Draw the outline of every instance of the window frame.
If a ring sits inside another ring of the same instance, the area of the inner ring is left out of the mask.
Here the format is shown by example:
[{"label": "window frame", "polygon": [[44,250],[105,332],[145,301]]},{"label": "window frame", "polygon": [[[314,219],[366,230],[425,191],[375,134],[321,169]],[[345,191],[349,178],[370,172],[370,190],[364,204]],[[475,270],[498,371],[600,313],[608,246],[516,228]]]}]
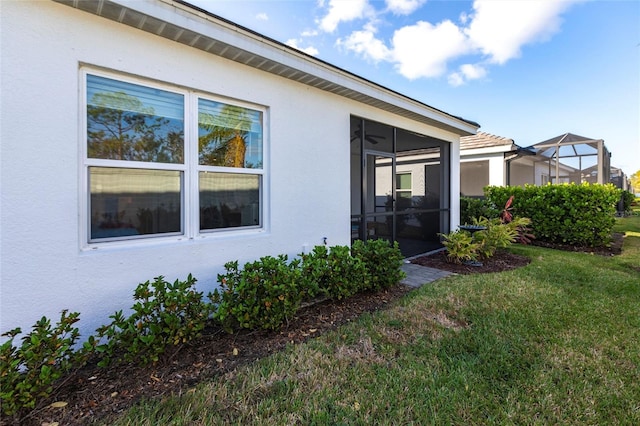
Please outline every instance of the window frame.
[{"label": "window frame", "polygon": [[[234,230],[258,230],[264,228],[265,212],[264,177],[266,154],[266,133],[265,129],[266,115],[266,108],[258,108],[242,102],[235,101],[231,101],[227,98],[216,96],[194,91],[194,95],[191,100],[194,118],[192,131],[197,139],[198,131],[198,125],[199,103],[200,99],[224,103],[231,105],[255,110],[262,113],[262,168],[240,168],[220,166],[200,165],[199,160],[198,143],[191,144],[194,150],[192,158],[193,162],[193,179],[195,190],[194,196],[198,207],[193,209],[193,216],[192,218],[193,226],[197,228],[197,232],[198,236],[203,237],[216,234],[232,232]],[[225,173],[255,175],[259,175],[259,185],[258,190],[260,195],[259,210],[259,215],[260,225],[253,225],[234,227],[211,229],[200,229],[200,189],[199,184],[200,172]]]},{"label": "window frame", "polygon": [[[396,199],[397,199],[401,196],[405,198],[412,199],[413,195],[413,176],[411,171],[396,171],[396,189],[395,187]],[[403,175],[409,175],[409,182],[410,186],[408,189],[404,188],[398,188],[398,186],[401,181],[400,176]],[[408,193],[408,197],[403,194],[407,194]]]},{"label": "window frame", "polygon": [[[155,243],[165,241],[177,241],[236,235],[262,233],[268,231],[267,188],[268,130],[268,107],[256,104],[185,87],[155,80],[88,66],[82,66],[79,73],[80,85],[79,95],[80,105],[79,133],[80,147],[79,152],[80,178],[79,215],[80,219],[79,238],[82,250]],[[165,163],[88,158],[87,111],[88,107],[87,90],[87,75],[93,75],[183,95],[184,111],[183,163]],[[128,169],[165,170],[180,172],[181,177],[180,197],[181,203],[180,216],[181,232],[161,233],[95,239],[91,239],[91,204],[90,167],[104,167]],[[198,156],[198,99],[203,99],[254,110],[261,113],[262,143],[262,168],[241,168],[199,165]],[[259,185],[259,224],[213,229],[200,230],[200,199],[199,174],[203,171],[217,173],[224,173],[258,175]]]}]

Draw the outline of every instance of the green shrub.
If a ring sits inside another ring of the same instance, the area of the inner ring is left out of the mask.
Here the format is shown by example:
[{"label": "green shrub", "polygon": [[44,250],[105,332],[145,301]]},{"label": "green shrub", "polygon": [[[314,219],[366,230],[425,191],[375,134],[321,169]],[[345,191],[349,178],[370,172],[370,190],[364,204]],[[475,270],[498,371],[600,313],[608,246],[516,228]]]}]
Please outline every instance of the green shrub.
[{"label": "green shrub", "polygon": [[521,217],[516,217],[506,225],[510,226],[516,234],[515,242],[522,244],[529,244],[532,240],[536,238],[532,232],[530,228],[531,224],[531,220],[529,218]]},{"label": "green shrub", "polygon": [[44,316],[33,325],[32,331],[24,336],[20,346],[13,346],[14,338],[21,333],[21,328],[16,328],[1,335],[9,337],[0,347],[0,398],[3,414],[10,415],[18,414],[24,409],[33,409],[39,399],[47,398],[53,390],[53,383],[63,375],[73,364],[73,347],[79,336],[78,329],[72,325],[79,320],[79,313],[75,312],[68,314],[68,310],[63,310],[59,322],[52,328],[50,320]]},{"label": "green shrub", "polygon": [[489,202],[496,206],[504,205],[510,196],[514,195],[513,208],[514,215],[531,218],[531,228],[537,239],[550,242],[592,247],[605,245],[609,242],[615,220],[616,205],[619,199],[618,191],[613,185],[585,184],[567,184],[539,186],[528,185],[524,187],[485,187],[485,193]]},{"label": "green shrub", "polygon": [[448,261],[454,263],[459,264],[470,261],[475,261],[478,259],[481,243],[477,242],[474,242],[472,235],[466,231],[461,230],[459,231],[455,231],[445,234],[439,234],[443,239],[442,243],[445,248]]},{"label": "green shrub", "polygon": [[269,256],[263,257],[258,261],[245,264],[243,270],[239,270],[237,260],[225,264],[226,273],[217,275],[221,290],[216,289],[211,296],[213,302],[218,305],[214,316],[229,332],[238,327],[252,329],[256,328],[271,329],[277,329],[287,320],[293,316],[298,309],[305,292],[305,285],[302,278],[299,258],[288,264],[286,255],[281,255],[276,258]]},{"label": "green shrub", "polygon": [[307,254],[301,254],[303,279],[307,282],[308,293],[310,297],[321,295],[334,299],[342,299],[353,295],[367,287],[365,265],[361,259],[353,257],[348,246],[334,246],[328,249],[324,246],[316,246],[312,252]]},{"label": "green shrub", "polygon": [[499,218],[489,219],[485,218],[481,218],[474,221],[474,225],[482,226],[487,229],[478,231],[473,234],[472,239],[474,243],[478,243],[477,252],[480,257],[487,259],[493,256],[498,248],[506,248],[516,241],[518,233],[516,227],[508,224],[503,224]]},{"label": "green shrub", "polygon": [[460,199],[460,224],[472,224],[476,220],[482,217],[489,218],[498,217],[498,210],[484,199],[473,198],[461,196]]},{"label": "green shrub", "polygon": [[364,241],[358,240],[354,241],[351,250],[353,256],[363,262],[366,268],[365,285],[365,289],[370,289],[375,291],[393,286],[402,280],[406,276],[401,269],[403,258],[396,241],[391,245],[388,241],[381,239]]},{"label": "green shrub", "polygon": [[211,313],[213,306],[203,300],[203,294],[194,290],[196,279],[189,275],[185,281],[176,280],[173,284],[164,280],[162,276],[157,277],[153,282],[147,281],[138,285],[134,293],[135,303],[132,308],[133,312],[128,318],[120,310],[109,317],[113,320],[110,324],[98,328],[97,335],[99,339],[106,338],[106,343],[96,345],[96,351],[103,357],[99,364],[104,366],[115,360],[133,362],[143,365],[157,361],[167,348],[188,342],[199,336],[204,328]]},{"label": "green shrub", "polygon": [[328,287],[325,283],[328,279],[328,248],[323,245],[321,246],[315,246],[311,252],[307,253],[303,253],[299,255],[301,259],[301,278],[303,282],[303,290],[305,294],[302,299],[312,299],[318,296],[328,297]]},{"label": "green shrub", "polygon": [[630,192],[625,190],[621,190],[621,195],[623,207],[623,212],[624,214],[628,214],[632,213],[632,207],[635,202],[635,196],[634,194]]}]

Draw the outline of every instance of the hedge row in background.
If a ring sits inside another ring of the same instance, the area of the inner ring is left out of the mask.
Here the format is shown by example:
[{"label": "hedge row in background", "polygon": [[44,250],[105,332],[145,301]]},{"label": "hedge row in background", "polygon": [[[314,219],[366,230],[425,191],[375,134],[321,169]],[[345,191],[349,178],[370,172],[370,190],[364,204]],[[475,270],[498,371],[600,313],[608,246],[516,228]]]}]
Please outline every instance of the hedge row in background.
[{"label": "hedge row in background", "polygon": [[583,183],[585,184],[561,184],[541,186],[526,185],[525,187],[502,187],[490,186],[485,188],[485,196],[490,205],[503,206],[511,195],[514,195],[513,210],[514,215],[531,218],[531,230],[539,241],[592,247],[603,246],[609,243],[615,221],[616,207],[621,197],[620,190],[610,184],[604,185]]},{"label": "hedge row in background", "polygon": [[633,206],[636,201],[636,198],[634,194],[629,191],[623,190],[621,195],[622,211],[623,214],[627,215],[631,214],[633,210]]},{"label": "hedge row in background", "polygon": [[499,214],[499,210],[495,207],[490,205],[484,198],[474,198],[462,196],[460,198],[460,224],[467,225],[473,224],[475,220],[482,218],[497,218]]}]

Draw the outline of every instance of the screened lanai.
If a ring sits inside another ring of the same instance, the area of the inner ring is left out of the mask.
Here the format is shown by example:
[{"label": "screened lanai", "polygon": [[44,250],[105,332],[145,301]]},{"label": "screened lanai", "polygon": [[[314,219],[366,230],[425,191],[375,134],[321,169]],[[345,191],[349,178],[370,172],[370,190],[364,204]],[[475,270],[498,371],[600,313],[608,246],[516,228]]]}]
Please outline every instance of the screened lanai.
[{"label": "screened lanai", "polygon": [[441,247],[439,233],[450,232],[450,143],[435,138],[359,117],[351,116],[351,208],[352,240],[384,239],[397,242],[403,255],[409,257]]},{"label": "screened lanai", "polygon": [[536,152],[538,163],[536,168],[542,179],[541,183],[581,183],[585,182],[602,184],[610,182],[610,154],[602,139],[594,139],[567,133],[531,146]]}]

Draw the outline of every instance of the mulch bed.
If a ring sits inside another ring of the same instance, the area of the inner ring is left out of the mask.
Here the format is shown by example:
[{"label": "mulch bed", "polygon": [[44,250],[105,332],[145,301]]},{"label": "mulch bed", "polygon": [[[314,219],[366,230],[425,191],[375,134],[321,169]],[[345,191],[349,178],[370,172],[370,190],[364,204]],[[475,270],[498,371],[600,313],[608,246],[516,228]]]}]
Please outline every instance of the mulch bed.
[{"label": "mulch bed", "polygon": [[[444,250],[428,256],[423,256],[412,260],[411,262],[420,265],[439,269],[461,274],[488,273],[495,272],[500,272],[525,266],[531,262],[529,258],[504,251],[498,251],[491,259],[483,260],[481,266],[473,266],[465,264],[457,264],[448,262]],[[572,245],[550,243],[533,240],[532,245],[548,248],[566,251],[591,253],[604,256],[610,256],[619,255],[622,251],[624,234],[620,233],[613,233],[611,242],[608,246],[598,247],[570,246]]]},{"label": "mulch bed", "polygon": [[489,273],[496,272],[500,272],[526,266],[531,260],[527,257],[510,253],[505,251],[497,251],[493,257],[482,261],[480,265],[474,266],[466,264],[457,264],[448,262],[445,251],[441,251],[434,254],[413,259],[411,262],[420,265],[461,274]]},{"label": "mulch bed", "polygon": [[[337,301],[328,300],[303,308],[282,329],[275,331],[241,331],[231,335],[218,328],[210,328],[195,342],[181,346],[158,364],[148,367],[137,367],[133,365],[118,365],[105,368],[89,365],[68,375],[49,399],[43,401],[40,408],[33,411],[27,417],[20,419],[1,418],[0,424],[39,425],[56,422],[62,425],[82,425],[97,421],[108,423],[109,417],[124,411],[143,398],[156,398],[183,392],[201,382],[214,379],[239,367],[284,349],[287,344],[298,344],[358,318],[362,314],[383,309],[392,302],[412,291],[412,287],[399,284],[383,291],[362,293],[348,299]],[[49,408],[50,404],[57,401],[68,402],[64,408]]]},{"label": "mulch bed", "polygon": [[[363,293],[342,301],[326,301],[302,308],[282,329],[275,331],[241,331],[231,335],[218,328],[211,328],[205,331],[203,337],[195,342],[181,346],[158,363],[150,367],[139,367],[132,365],[118,365],[102,369],[90,364],[64,378],[50,398],[42,402],[40,407],[21,419],[1,418],[0,424],[41,425],[57,422],[61,425],[81,425],[95,421],[108,422],[109,418],[124,411],[142,399],[161,397],[182,392],[201,382],[214,379],[239,367],[284,349],[287,344],[298,344],[336,328],[357,318],[364,313],[382,309],[414,289],[408,286],[399,284],[384,291]],[[413,263],[462,274],[497,272],[517,268],[528,264],[531,259],[500,250],[493,258],[483,262],[481,267],[448,263],[443,252],[412,259]],[[544,245],[546,247],[575,251],[585,251],[605,255],[620,254],[623,234],[617,234],[611,247],[596,250]],[[50,403],[61,401],[68,403],[64,408],[49,408]]]},{"label": "mulch bed", "polygon": [[613,233],[611,242],[608,246],[596,247],[575,246],[566,244],[550,243],[534,240],[532,241],[532,245],[566,251],[591,253],[606,256],[613,256],[621,254],[624,237],[624,233]]}]

